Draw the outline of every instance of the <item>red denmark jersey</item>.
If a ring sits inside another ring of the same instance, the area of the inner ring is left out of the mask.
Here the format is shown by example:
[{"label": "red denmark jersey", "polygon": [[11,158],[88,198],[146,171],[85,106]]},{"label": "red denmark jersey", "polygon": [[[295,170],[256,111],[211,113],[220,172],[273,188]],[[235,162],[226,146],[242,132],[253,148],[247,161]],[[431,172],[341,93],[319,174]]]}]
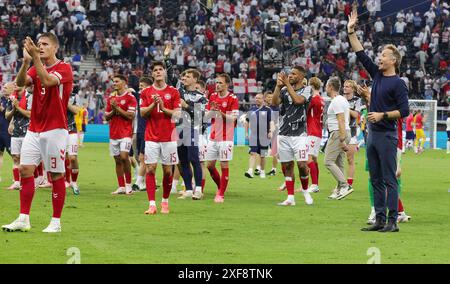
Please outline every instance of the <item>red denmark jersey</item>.
[{"label": "red denmark jersey", "polygon": [[[221,97],[215,92],[210,95],[208,103],[206,107],[207,110],[211,110],[213,105],[217,105],[219,110],[224,113],[228,115],[232,115],[233,114],[237,116],[239,113],[239,102],[237,97],[233,93],[228,93],[225,97]],[[211,132],[210,139],[214,141],[234,141],[234,129],[237,123],[233,122],[226,122],[222,119],[211,118]]]},{"label": "red denmark jersey", "polygon": [[413,128],[412,123],[414,118],[412,114],[410,114],[406,119],[406,131],[413,131]]},{"label": "red denmark jersey", "polygon": [[[133,129],[132,125],[134,120],[129,120],[125,118],[118,114],[115,114],[111,119],[109,123],[110,125],[110,139],[114,139],[131,138],[133,133]],[[111,101],[114,100],[117,102],[117,106],[126,112],[130,112],[135,113],[136,111],[136,105],[137,105],[135,97],[129,92],[126,92],[120,96],[110,96],[107,101],[106,112],[112,112]]]},{"label": "red denmark jersey", "polygon": [[398,140],[397,148],[400,149],[404,148],[403,147],[403,132],[402,134],[403,127],[402,129],[403,119],[401,118],[400,117],[397,121]]},{"label": "red denmark jersey", "polygon": [[[175,124],[171,117],[167,116],[160,108],[157,104],[148,117],[145,132],[145,141],[160,142],[166,142],[175,141],[178,139],[178,135],[175,129]],[[180,95],[177,89],[168,85],[163,89],[158,89],[153,86],[148,87],[142,90],[140,98],[141,98],[140,104],[141,108],[150,106],[154,101],[152,97],[156,95],[162,98],[165,108],[172,110],[181,108]]]},{"label": "red denmark jersey", "polygon": [[308,136],[313,136],[321,138],[322,137],[323,119],[323,114],[325,103],[323,99],[320,95],[315,95],[317,96],[312,97],[308,107],[307,114],[307,132]]},{"label": "red denmark jersey", "polygon": [[59,81],[58,85],[47,88],[42,87],[41,82],[34,66],[29,69],[27,73],[32,79],[33,83],[33,94],[32,109],[30,121],[29,130],[35,132],[44,132],[56,129],[67,129],[67,111],[68,101],[73,89],[73,75],[71,66],[60,60],[58,60],[54,65],[45,67],[49,74],[56,77]]}]

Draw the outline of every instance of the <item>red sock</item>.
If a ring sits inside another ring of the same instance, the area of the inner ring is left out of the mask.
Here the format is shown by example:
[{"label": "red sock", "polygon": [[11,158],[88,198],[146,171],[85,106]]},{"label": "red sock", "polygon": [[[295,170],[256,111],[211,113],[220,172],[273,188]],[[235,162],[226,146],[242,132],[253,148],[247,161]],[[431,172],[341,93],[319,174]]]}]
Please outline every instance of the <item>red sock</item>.
[{"label": "red sock", "polygon": [[402,202],[400,198],[399,197],[398,204],[398,212],[404,212],[404,210]]},{"label": "red sock", "polygon": [[294,192],[294,182],[291,177],[285,177],[285,182],[288,195],[292,195],[296,194]]},{"label": "red sock", "polygon": [[308,164],[309,170],[310,168],[311,183],[317,185],[318,183],[318,174],[316,164],[315,162],[312,162]]},{"label": "red sock", "polygon": [[118,182],[119,187],[125,187],[125,179],[123,175],[121,176],[117,176]]},{"label": "red sock", "polygon": [[52,196],[53,214],[53,218],[60,218],[61,216],[64,205],[65,197],[66,193],[65,182],[64,178],[60,178],[52,182]]},{"label": "red sock", "polygon": [[27,178],[22,178],[21,180],[21,184],[22,188],[20,191],[20,213],[29,215],[32,202],[35,190],[34,177],[29,177]]},{"label": "red sock", "polygon": [[170,195],[172,180],[172,176],[165,176],[164,174],[163,181],[163,199],[167,199],[171,196]]},{"label": "red sock", "polygon": [[309,177],[310,176],[305,176],[307,177],[300,177],[302,188],[304,191],[308,189]]},{"label": "red sock", "polygon": [[348,178],[347,181],[347,182],[351,187],[353,184],[353,178]]},{"label": "red sock", "polygon": [[131,177],[131,172],[127,173],[125,173],[125,183],[127,184],[131,184],[132,176]]},{"label": "red sock", "polygon": [[65,181],[69,182],[70,184],[71,172],[71,171],[69,167],[70,163],[70,162],[66,157],[65,162]]},{"label": "red sock", "polygon": [[42,162],[37,166],[38,174],[39,176],[43,176],[43,167]]},{"label": "red sock", "polygon": [[202,194],[204,191],[205,183],[205,179],[202,179],[201,185],[202,187]]},{"label": "red sock", "polygon": [[222,174],[221,178],[219,194],[220,196],[224,196],[225,192],[226,192],[229,178],[229,169],[227,168],[222,168]]},{"label": "red sock", "polygon": [[16,182],[20,181],[20,175],[19,168],[13,168],[13,174],[15,183]]},{"label": "red sock", "polygon": [[71,178],[72,182],[77,182],[78,175],[79,173],[79,169],[72,169],[71,172]]},{"label": "red sock", "polygon": [[317,162],[315,162],[315,167],[316,165],[315,170],[316,168],[316,173],[317,183],[315,184],[319,185],[319,166]]},{"label": "red sock", "polygon": [[220,175],[216,168],[211,169],[213,170],[209,169],[208,169],[210,173],[212,178],[216,184],[219,189],[220,187],[221,180]]},{"label": "red sock", "polygon": [[155,201],[156,183],[155,174],[146,173],[146,188],[148,196],[148,200],[151,201]]}]

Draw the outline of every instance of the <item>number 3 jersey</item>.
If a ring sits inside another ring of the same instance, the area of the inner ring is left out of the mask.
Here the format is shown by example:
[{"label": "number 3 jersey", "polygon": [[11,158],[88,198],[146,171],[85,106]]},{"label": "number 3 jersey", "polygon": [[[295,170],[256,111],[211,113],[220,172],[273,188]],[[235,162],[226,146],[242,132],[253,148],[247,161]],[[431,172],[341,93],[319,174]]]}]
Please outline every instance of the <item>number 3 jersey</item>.
[{"label": "number 3 jersey", "polygon": [[56,63],[50,66],[44,66],[49,75],[57,79],[59,84],[51,87],[43,87],[37,73],[35,66],[32,66],[27,73],[31,78],[33,83],[33,96],[32,109],[29,128],[30,131],[39,133],[49,131],[55,129],[67,129],[67,109],[68,101],[73,89],[73,75],[71,65],[59,60]]}]

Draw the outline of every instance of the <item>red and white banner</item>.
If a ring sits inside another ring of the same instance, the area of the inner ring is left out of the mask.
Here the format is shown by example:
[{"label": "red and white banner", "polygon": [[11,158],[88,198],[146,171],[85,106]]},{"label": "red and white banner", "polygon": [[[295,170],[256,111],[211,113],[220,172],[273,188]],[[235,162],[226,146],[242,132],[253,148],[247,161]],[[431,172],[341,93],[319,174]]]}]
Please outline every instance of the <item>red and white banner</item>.
[{"label": "red and white banner", "polygon": [[256,79],[241,79],[233,78],[233,93],[238,94],[257,93],[258,91],[257,83]]}]

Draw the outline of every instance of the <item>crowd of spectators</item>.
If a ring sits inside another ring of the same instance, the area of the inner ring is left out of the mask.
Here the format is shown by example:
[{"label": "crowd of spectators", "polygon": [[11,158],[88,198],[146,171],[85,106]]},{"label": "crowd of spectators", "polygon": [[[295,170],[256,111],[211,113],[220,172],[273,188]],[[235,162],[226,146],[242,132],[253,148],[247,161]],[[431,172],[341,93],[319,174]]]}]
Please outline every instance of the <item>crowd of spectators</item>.
[{"label": "crowd of spectators", "polygon": [[[348,43],[346,31],[347,18],[352,8],[350,1],[327,0],[195,0],[165,1],[145,0],[0,0],[0,71],[4,81],[11,80],[20,66],[21,42],[27,34],[34,39],[42,32],[54,32],[60,40],[59,57],[72,61],[77,81],[76,90],[88,106],[93,119],[102,108],[104,99],[111,90],[111,76],[115,73],[121,73],[131,77],[130,86],[137,89],[136,79],[143,74],[148,74],[151,60],[162,60],[164,45],[170,41],[173,47],[170,56],[177,74],[186,68],[199,68],[209,88],[213,88],[215,73],[227,72],[234,78],[253,78],[263,82],[265,86],[271,86],[273,73],[267,72],[262,58],[269,52],[263,43],[267,37],[264,24],[272,20],[280,23],[280,36],[271,39],[280,43],[285,65],[303,65],[308,71],[308,77],[317,76],[323,80],[334,75],[359,82],[370,81],[369,76],[358,62]],[[375,7],[382,9],[376,0],[366,0],[360,8],[359,28],[357,32],[367,53],[372,59],[377,60],[383,44],[390,43],[396,44],[404,56],[400,74],[410,88],[410,97],[418,99],[437,99],[440,105],[448,105],[450,97],[449,76],[449,45],[450,29],[449,4],[445,1],[430,1],[429,10],[424,13],[408,9],[382,18],[378,16]],[[80,67],[87,56],[94,57],[101,63],[101,70],[80,71]]]}]

